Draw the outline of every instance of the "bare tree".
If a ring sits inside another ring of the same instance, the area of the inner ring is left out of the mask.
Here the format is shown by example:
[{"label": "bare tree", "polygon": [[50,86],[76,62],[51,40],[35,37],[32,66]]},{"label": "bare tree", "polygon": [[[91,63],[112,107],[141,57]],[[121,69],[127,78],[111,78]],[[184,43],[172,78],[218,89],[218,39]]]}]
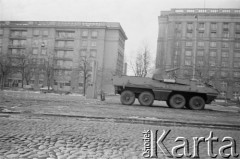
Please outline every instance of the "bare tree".
[{"label": "bare tree", "polygon": [[86,95],[86,91],[88,80],[91,75],[90,73],[92,70],[91,66],[91,62],[89,58],[86,56],[82,56],[80,59],[79,71],[82,75],[83,79],[83,92],[84,96]]},{"label": "bare tree", "polygon": [[32,59],[30,55],[22,54],[16,57],[18,60],[17,68],[19,73],[21,74],[22,80],[22,87],[23,89],[24,81],[26,78],[27,76],[27,80],[30,80],[29,76],[30,74],[32,63],[31,65]]},{"label": "bare tree", "polygon": [[1,86],[1,89],[3,89],[6,78],[10,73],[11,72],[12,64],[11,66],[11,61],[9,57],[5,55],[2,55],[0,59],[0,78],[1,84],[0,82]]},{"label": "bare tree", "polygon": [[45,65],[45,69],[47,77],[47,82],[48,90],[50,90],[51,82],[53,79],[53,74],[54,76],[53,71],[54,71],[53,62],[53,57],[49,56],[48,55],[47,63]]},{"label": "bare tree", "polygon": [[142,77],[146,77],[147,76],[149,72],[151,59],[150,57],[150,53],[149,49],[147,45],[145,45],[143,49],[139,51],[138,52],[138,53],[135,60],[134,64],[130,64],[135,75],[136,76]]},{"label": "bare tree", "polygon": [[30,81],[33,76],[33,73],[32,68],[29,64],[25,69],[24,74],[24,78],[26,82],[27,85],[29,85]]}]

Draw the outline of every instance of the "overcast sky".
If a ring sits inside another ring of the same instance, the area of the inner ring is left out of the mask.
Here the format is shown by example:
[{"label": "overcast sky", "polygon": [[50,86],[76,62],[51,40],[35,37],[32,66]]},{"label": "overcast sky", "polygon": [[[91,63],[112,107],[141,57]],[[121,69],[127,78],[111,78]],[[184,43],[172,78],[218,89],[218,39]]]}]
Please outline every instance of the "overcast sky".
[{"label": "overcast sky", "polygon": [[143,43],[148,44],[154,59],[156,54],[158,27],[158,16],[160,15],[160,11],[169,10],[172,8],[198,8],[202,7],[211,8],[240,8],[240,0],[204,0],[193,0],[0,0],[0,20],[11,20],[56,21],[90,21],[116,22],[120,22],[128,38],[125,48],[125,55],[129,59],[135,56],[136,52],[140,48]]}]

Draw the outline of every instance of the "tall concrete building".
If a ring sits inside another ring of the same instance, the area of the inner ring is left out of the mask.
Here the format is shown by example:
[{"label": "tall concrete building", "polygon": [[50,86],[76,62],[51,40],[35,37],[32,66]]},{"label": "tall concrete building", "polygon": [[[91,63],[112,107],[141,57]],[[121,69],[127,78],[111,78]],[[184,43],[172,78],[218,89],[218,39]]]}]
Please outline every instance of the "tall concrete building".
[{"label": "tall concrete building", "polygon": [[[98,90],[103,90],[106,92],[113,92],[113,88],[111,78],[113,74],[124,74],[124,51],[125,41],[127,38],[120,24],[112,22],[77,22],[55,21],[0,21],[0,54],[7,54],[12,60],[22,53],[30,55],[33,64],[31,69],[32,73],[30,84],[34,85],[35,90],[47,85],[47,80],[46,65],[50,65],[53,66],[53,75],[50,82],[52,87],[56,90],[62,91],[81,92],[84,80],[83,71],[80,71],[86,61],[90,66],[91,69],[96,68],[96,80],[91,79],[94,75],[90,72],[90,78],[88,79],[90,82],[96,82]],[[14,73],[9,75],[5,83],[5,86],[17,86],[22,82],[20,73]]]},{"label": "tall concrete building", "polygon": [[161,69],[162,72],[171,68],[181,68],[171,74],[180,77],[178,78],[200,79],[211,83],[220,90],[220,96],[222,97],[235,98],[240,95],[240,9],[172,9],[169,11],[162,11],[160,16],[158,18],[159,25],[158,38],[156,62],[156,67]]}]

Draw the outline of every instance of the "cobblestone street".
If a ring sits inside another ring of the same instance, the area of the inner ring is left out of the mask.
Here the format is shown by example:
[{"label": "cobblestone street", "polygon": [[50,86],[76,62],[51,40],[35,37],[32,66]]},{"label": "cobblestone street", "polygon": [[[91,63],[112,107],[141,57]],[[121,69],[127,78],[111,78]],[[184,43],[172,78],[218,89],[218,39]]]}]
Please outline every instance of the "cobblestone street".
[{"label": "cobblestone street", "polygon": [[[176,145],[175,139],[180,136],[188,138],[190,146],[190,153],[193,149],[193,137],[208,137],[211,131],[219,138],[219,142],[214,142],[214,151],[217,155],[220,147],[224,145],[222,142],[223,137],[229,136],[236,140],[237,148],[237,152],[240,153],[239,145],[240,139],[238,128],[240,121],[238,112],[239,108],[207,105],[207,109],[202,111],[180,110],[167,108],[165,102],[156,102],[153,107],[148,107],[140,106],[136,100],[135,104],[131,106],[125,106],[120,104],[118,96],[107,97],[105,102],[97,99],[86,99],[85,97],[77,95],[68,95],[46,94],[30,92],[22,92],[6,91],[0,93],[0,159],[80,159],[82,158],[89,159],[93,158],[98,159],[134,159],[143,158],[143,130],[159,130],[159,134],[165,130],[171,129],[171,132],[164,142],[169,151]],[[200,143],[200,159],[210,158],[207,154],[207,143]],[[161,122],[155,125],[148,125],[147,121],[155,120],[157,118],[160,120],[173,121],[172,125],[164,124]],[[219,128],[215,129],[213,126],[220,123],[222,124],[235,125],[230,130],[227,126],[223,129]],[[205,124],[209,124],[209,127],[195,126],[191,126],[190,123],[199,122]],[[167,158],[158,148],[159,152],[158,158]],[[136,118],[141,118],[144,122],[132,122]],[[185,124],[184,125],[174,123],[180,121]],[[130,119],[124,121],[115,119]]]},{"label": "cobblestone street", "polygon": [[[164,129],[171,129],[172,132],[164,142],[169,149],[173,146],[175,138],[179,136],[183,136],[189,139],[190,143],[192,137],[208,137],[210,131],[214,131],[214,136],[218,136],[221,141],[223,136],[231,136],[236,140],[238,145],[240,140],[239,131],[228,131],[208,129],[194,128],[168,127],[158,126],[152,126],[139,124],[117,123],[108,120],[103,122],[71,118],[51,117],[38,117],[22,115],[12,115],[10,118],[0,117],[0,153],[1,159],[79,159],[83,158],[108,159],[133,159],[142,158],[143,140],[142,141],[143,135],[142,133],[144,130],[157,129],[161,132]],[[207,158],[207,149],[206,143],[200,144],[200,158]],[[218,154],[218,147],[223,144],[220,142],[215,143],[214,152]],[[163,155],[158,158],[165,158]]]}]

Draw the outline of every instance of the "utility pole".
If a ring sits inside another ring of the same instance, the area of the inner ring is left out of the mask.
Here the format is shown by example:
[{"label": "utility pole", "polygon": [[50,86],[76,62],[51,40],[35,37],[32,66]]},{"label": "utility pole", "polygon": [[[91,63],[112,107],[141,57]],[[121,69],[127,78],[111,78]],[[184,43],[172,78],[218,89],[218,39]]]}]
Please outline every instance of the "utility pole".
[{"label": "utility pole", "polygon": [[193,60],[193,75],[192,80],[194,81],[197,79],[195,78],[196,72],[196,59],[197,45],[197,35],[198,27],[197,29],[198,21],[198,16],[196,15],[193,17],[196,19],[195,22],[196,23],[194,29],[194,40],[195,44],[194,45]]}]

